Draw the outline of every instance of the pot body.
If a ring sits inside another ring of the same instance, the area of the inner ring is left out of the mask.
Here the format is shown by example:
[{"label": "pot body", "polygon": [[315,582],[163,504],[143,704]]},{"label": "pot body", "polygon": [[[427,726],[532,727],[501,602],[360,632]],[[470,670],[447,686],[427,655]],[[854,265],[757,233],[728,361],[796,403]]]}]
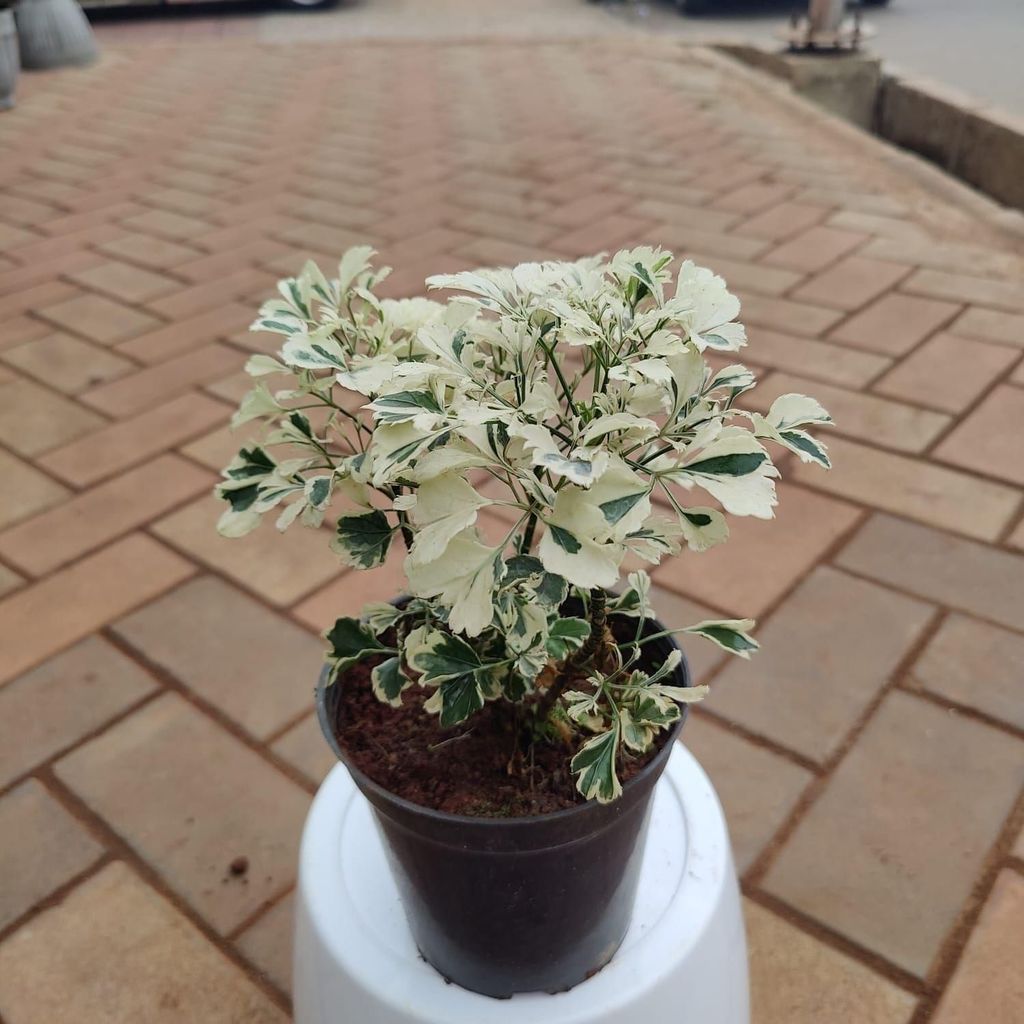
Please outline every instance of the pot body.
[{"label": "pot body", "polygon": [[[636,894],[651,797],[685,717],[685,712],[656,756],[624,786],[621,798],[610,804],[587,803],[562,811],[533,817],[496,819],[447,814],[400,799],[348,764],[353,780],[373,807],[414,939],[423,957],[446,978],[469,990],[502,999],[521,992],[567,990],[597,971],[613,957],[627,931]],[[325,736],[342,762],[347,759],[334,734],[340,685],[325,686],[326,672],[317,689],[318,714]],[[647,645],[657,663],[676,647],[667,636]],[[685,659],[676,670],[674,685],[690,685]],[[651,619],[644,630],[650,634],[663,628]]]},{"label": "pot body", "polygon": [[76,0],[20,0],[16,13],[22,67],[29,69],[47,69],[71,65],[84,65],[95,61],[98,53],[89,22]]},{"label": "pot body", "polygon": [[18,43],[13,12],[9,9],[1,9],[0,14],[0,110],[12,108],[14,104],[16,86],[20,67]]}]

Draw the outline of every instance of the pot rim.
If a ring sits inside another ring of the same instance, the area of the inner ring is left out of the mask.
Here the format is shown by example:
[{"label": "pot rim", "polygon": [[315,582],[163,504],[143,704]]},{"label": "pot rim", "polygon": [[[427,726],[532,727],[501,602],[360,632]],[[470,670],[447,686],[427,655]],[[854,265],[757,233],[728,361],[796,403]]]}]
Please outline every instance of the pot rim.
[{"label": "pot rim", "polygon": [[[395,806],[409,812],[454,825],[471,825],[481,828],[505,828],[522,829],[540,822],[545,823],[567,821],[588,813],[593,814],[596,808],[614,808],[625,796],[627,791],[643,781],[668,757],[689,714],[689,704],[682,705],[680,718],[673,724],[663,745],[649,762],[634,776],[622,785],[623,792],[619,799],[609,804],[601,804],[592,799],[569,808],[533,815],[506,817],[475,816],[442,811],[419,804],[397,795],[371,778],[351,763],[334,733],[333,723],[328,718],[326,695],[329,685],[328,681],[330,666],[326,665],[322,669],[314,692],[318,722],[331,749],[357,782],[360,789],[368,789]],[[682,658],[676,671],[682,673],[687,688],[693,685],[689,665],[685,654],[672,636],[663,637],[669,647],[680,650]],[[661,626],[657,619],[648,617],[646,621]]]}]

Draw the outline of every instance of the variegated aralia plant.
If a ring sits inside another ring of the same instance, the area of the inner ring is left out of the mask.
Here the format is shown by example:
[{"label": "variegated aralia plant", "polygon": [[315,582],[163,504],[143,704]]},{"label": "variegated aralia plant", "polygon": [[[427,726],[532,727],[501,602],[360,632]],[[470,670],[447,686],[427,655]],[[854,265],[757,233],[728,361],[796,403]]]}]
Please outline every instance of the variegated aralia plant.
[{"label": "variegated aralia plant", "polygon": [[[446,728],[462,723],[490,701],[522,702],[536,742],[568,742],[579,791],[586,797],[610,802],[621,792],[616,766],[624,750],[642,754],[680,714],[680,704],[701,698],[707,688],[669,685],[678,656],[652,670],[643,659],[649,584],[645,571],[630,572],[624,591],[613,597],[627,559],[654,564],[685,547],[698,553],[728,538],[727,516],[772,517],[777,471],[763,442],[771,442],[828,468],[826,450],[804,428],[831,422],[825,410],[812,398],[787,393],[764,415],[738,407],[737,399],[756,384],[753,374],[739,363],[711,370],[704,352],[734,353],[746,343],[737,300],[712,272],[683,261],[672,284],[672,254],[648,247],[567,263],[546,263],[433,277],[428,286],[458,293],[446,302],[377,299],[373,290],[388,271],[372,269],[368,247],[347,252],[333,280],[310,263],[262,308],[253,329],[282,336],[279,356],[255,355],[246,368],[259,381],[235,415],[235,425],[261,417],[270,423],[264,443],[243,449],[224,472],[217,492],[229,505],[218,526],[227,537],[245,534],[273,509],[281,531],[295,521],[319,528],[332,502],[341,502],[331,547],[345,563],[365,570],[382,564],[395,544],[402,545],[410,600],[402,606],[369,603],[359,618],[341,618],[326,635],[334,680],[361,659],[375,658],[371,681],[379,699],[397,706],[412,685],[433,690],[425,706]],[[705,621],[686,628],[743,658],[756,648],[749,620]],[[501,513],[504,535],[488,540],[477,526],[481,509]],[[617,643],[606,623],[611,615],[633,617],[637,628]],[[285,389],[270,389],[262,378],[288,377]]]}]

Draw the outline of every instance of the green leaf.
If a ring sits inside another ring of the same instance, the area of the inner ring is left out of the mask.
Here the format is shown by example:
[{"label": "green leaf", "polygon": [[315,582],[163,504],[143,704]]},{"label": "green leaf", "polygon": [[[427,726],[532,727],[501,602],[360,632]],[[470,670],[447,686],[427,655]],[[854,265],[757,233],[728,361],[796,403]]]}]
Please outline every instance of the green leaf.
[{"label": "green leaf", "polygon": [[394,528],[390,525],[386,516],[382,511],[377,510],[356,516],[346,516],[339,519],[335,538],[331,546],[343,559],[346,563],[359,568],[371,568],[383,564],[387,555]]},{"label": "green leaf", "polygon": [[579,649],[590,635],[591,631],[590,625],[585,619],[569,617],[557,619],[551,626],[546,643],[548,653],[556,660],[563,660],[572,651]]},{"label": "green leaf", "polygon": [[261,447],[255,446],[251,448],[242,448],[232,462],[225,470],[223,475],[227,478],[237,480],[264,476],[272,472],[277,467],[274,461]]},{"label": "green leaf", "polygon": [[729,652],[745,659],[749,658],[750,652],[758,649],[760,645],[746,632],[754,626],[753,620],[708,620],[686,628],[682,631],[702,636]]},{"label": "green leaf", "polygon": [[379,397],[369,407],[375,410],[377,422],[386,423],[406,422],[425,411],[440,414],[442,410],[431,393],[419,391],[406,391]]},{"label": "green leaf", "polygon": [[407,649],[407,656],[411,667],[422,674],[421,682],[426,685],[435,684],[482,669],[482,662],[473,647],[455,635],[435,630],[426,635],[422,643]]},{"label": "green leaf", "polygon": [[648,491],[642,491],[616,498],[600,504],[599,506],[607,522],[612,526],[617,523],[642,500],[647,496]]},{"label": "green leaf", "polygon": [[802,461],[814,461],[827,469],[831,469],[831,463],[824,445],[818,442],[804,431],[796,430],[780,431],[778,436],[785,444],[789,448],[801,456]]},{"label": "green leaf", "polygon": [[622,742],[629,749],[637,753],[644,753],[650,748],[653,738],[653,729],[643,722],[635,720],[628,708],[622,708],[619,713],[619,719]]},{"label": "green leaf", "polygon": [[394,707],[401,706],[401,694],[413,682],[402,673],[401,658],[396,656],[383,661],[372,670],[371,679],[373,691],[378,699]]},{"label": "green leaf", "polygon": [[748,475],[754,472],[766,461],[767,457],[764,453],[747,453],[742,452],[711,457],[686,464],[683,468],[686,472],[712,475],[737,477]]},{"label": "green leaf", "polygon": [[312,439],[313,433],[309,420],[306,416],[299,412],[292,412],[287,419],[304,437]]},{"label": "green leaf", "polygon": [[235,488],[219,488],[218,493],[221,498],[230,503],[232,511],[241,512],[250,508],[259,497],[260,486],[257,482],[243,487]]},{"label": "green leaf", "polygon": [[335,666],[335,674],[368,656],[388,650],[359,620],[349,617],[344,617],[338,619],[332,628],[324,635],[331,647],[329,658]]},{"label": "green leaf", "polygon": [[547,526],[555,543],[569,554],[575,554],[581,550],[582,546],[578,540],[572,533],[565,529],[552,523],[548,523]]},{"label": "green leaf", "polygon": [[441,703],[440,726],[447,727],[456,725],[484,706],[484,697],[477,674],[467,674],[447,680],[441,684],[439,690]]},{"label": "green leaf", "polygon": [[619,726],[617,720],[609,730],[593,737],[582,746],[571,761],[571,770],[577,777],[577,788],[586,800],[596,799],[601,803],[608,803],[618,798],[622,791],[616,772],[616,758],[620,735]]},{"label": "green leaf", "polygon": [[545,569],[541,560],[534,555],[514,555],[506,561],[506,574],[503,580],[503,586],[526,580],[533,580],[531,586],[538,602],[548,608],[557,608],[564,602],[567,596],[568,586],[564,578]]}]

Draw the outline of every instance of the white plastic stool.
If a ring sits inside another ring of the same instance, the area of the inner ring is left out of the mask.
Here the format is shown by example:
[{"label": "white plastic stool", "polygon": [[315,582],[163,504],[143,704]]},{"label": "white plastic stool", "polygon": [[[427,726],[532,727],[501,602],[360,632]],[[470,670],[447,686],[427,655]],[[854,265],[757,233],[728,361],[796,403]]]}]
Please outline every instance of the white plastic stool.
[{"label": "white plastic stool", "polygon": [[749,1024],[747,958],[737,883],[723,812],[710,782],[693,756],[677,743],[656,791],[632,924],[616,957],[595,976],[562,995],[524,994],[500,1001],[451,985],[417,955],[368,803],[359,793],[343,765],[334,767],[311,806],[302,841],[297,898],[293,989],[295,1024],[698,1024]]}]

